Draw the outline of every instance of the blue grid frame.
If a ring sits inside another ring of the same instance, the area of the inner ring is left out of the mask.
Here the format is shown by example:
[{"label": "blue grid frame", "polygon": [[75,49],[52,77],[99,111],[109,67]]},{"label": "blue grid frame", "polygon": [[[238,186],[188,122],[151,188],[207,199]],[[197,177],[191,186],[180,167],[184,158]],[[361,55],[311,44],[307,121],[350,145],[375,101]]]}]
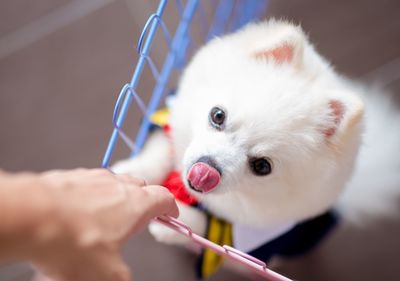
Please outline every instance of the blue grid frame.
[{"label": "blue grid frame", "polygon": [[[123,86],[117,100],[113,115],[113,130],[102,163],[102,167],[109,168],[113,152],[120,137],[131,150],[131,156],[136,155],[144,145],[151,125],[148,117],[158,108],[165,94],[170,77],[173,70],[180,71],[185,64],[188,50],[193,44],[190,33],[190,27],[194,23],[193,19],[198,14],[201,19],[200,24],[206,32],[205,42],[224,33],[234,31],[249,22],[257,19],[265,13],[269,0],[224,0],[214,1],[215,11],[210,25],[206,23],[204,12],[204,3],[199,0],[176,0],[176,4],[180,17],[180,21],[172,37],[162,17],[169,0],[160,0],[157,10],[149,17],[138,40],[137,51],[139,58],[130,83]],[[137,134],[134,142],[123,132],[122,128],[128,112],[133,101],[137,103],[144,117]],[[159,27],[169,48],[167,55],[159,72],[149,54],[156,34]],[[155,83],[149,103],[145,105],[136,91],[137,86],[142,76],[143,68],[147,63],[155,80]]]}]

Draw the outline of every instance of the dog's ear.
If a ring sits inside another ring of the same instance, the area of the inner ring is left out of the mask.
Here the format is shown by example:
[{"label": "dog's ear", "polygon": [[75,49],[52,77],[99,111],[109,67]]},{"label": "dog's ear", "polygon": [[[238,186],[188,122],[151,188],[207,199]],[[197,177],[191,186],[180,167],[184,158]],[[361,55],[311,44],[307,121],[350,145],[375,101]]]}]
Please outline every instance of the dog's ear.
[{"label": "dog's ear", "polygon": [[253,53],[253,56],[257,59],[263,60],[277,64],[290,64],[297,68],[301,68],[303,65],[303,61],[304,45],[307,40],[301,28],[290,24],[285,24],[287,25],[280,26],[275,29],[277,30],[265,35],[269,37],[268,44]]},{"label": "dog's ear", "polygon": [[339,145],[345,142],[348,137],[356,130],[360,128],[359,124],[361,122],[364,110],[364,104],[358,95],[352,93],[346,92],[345,93],[341,92],[340,94],[335,94],[329,99],[325,105],[325,111],[326,113],[320,129],[324,137],[329,144]]},{"label": "dog's ear", "polygon": [[331,137],[336,133],[342,122],[344,117],[344,114],[347,108],[345,106],[341,101],[337,100],[330,100],[327,105],[329,109],[328,120],[329,121],[327,126],[322,130],[325,137],[329,139]]}]

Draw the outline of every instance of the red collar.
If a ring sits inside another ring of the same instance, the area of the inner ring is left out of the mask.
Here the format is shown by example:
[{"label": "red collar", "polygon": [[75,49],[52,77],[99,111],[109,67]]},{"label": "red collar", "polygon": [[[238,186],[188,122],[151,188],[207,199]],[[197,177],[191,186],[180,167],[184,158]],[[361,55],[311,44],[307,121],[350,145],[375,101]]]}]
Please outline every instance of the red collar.
[{"label": "red collar", "polygon": [[196,198],[195,198],[187,192],[186,188],[181,178],[181,173],[177,171],[171,171],[169,175],[167,177],[162,184],[164,186],[170,190],[170,192],[174,194],[175,198],[184,203],[191,206],[196,205],[197,205],[198,202]]}]

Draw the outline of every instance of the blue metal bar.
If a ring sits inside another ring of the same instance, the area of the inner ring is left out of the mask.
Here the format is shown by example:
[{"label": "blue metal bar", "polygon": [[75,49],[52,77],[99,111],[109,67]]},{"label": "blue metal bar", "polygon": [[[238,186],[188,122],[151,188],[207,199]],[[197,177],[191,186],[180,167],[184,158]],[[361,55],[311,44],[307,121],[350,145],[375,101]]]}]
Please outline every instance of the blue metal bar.
[{"label": "blue metal bar", "polygon": [[[137,48],[137,53],[141,55],[146,56],[149,54],[144,50],[142,50],[143,43],[150,25],[153,24],[153,21],[157,21],[160,25],[162,29],[164,36],[164,37],[167,42],[169,48],[171,44],[171,37],[169,32],[164,22],[161,18],[157,13],[153,13],[148,19],[143,29],[138,41]],[[152,40],[151,38],[151,42],[152,44]]]},{"label": "blue metal bar", "polygon": [[153,76],[156,79],[154,80],[158,80],[159,76],[159,73],[156,66],[155,67],[155,63],[153,61],[150,56],[146,56],[147,61]]},{"label": "blue metal bar", "polygon": [[265,0],[249,0],[245,2],[243,1],[239,1],[235,8],[233,19],[234,19],[229,29],[229,31],[234,31],[243,26],[251,21],[260,17],[266,9],[267,1]]},{"label": "blue metal bar", "polygon": [[[160,73],[159,79],[153,91],[152,97],[149,103],[147,112],[150,115],[156,110],[161,100],[171,72],[175,64],[176,58],[179,51],[182,51],[181,47],[186,37],[194,14],[196,10],[198,4],[198,0],[188,0],[188,1],[183,12],[182,18],[179,24],[172,42],[171,49],[167,56],[162,69]],[[151,125],[149,120],[146,118],[143,120],[138,132],[135,142],[137,149],[141,149],[146,139]],[[133,151],[131,155],[136,155],[139,151]]]},{"label": "blue metal bar", "polygon": [[232,21],[227,29],[227,31],[231,32],[234,31],[240,27],[245,20],[247,16],[247,13],[249,9],[253,8],[253,1],[250,0],[245,2],[241,1],[238,1],[235,7],[233,12]]},{"label": "blue metal bar", "polygon": [[199,4],[198,8],[199,20],[201,28],[204,37],[205,36],[208,34],[208,31],[210,28],[207,18],[206,14],[205,13],[204,7],[203,6],[204,4],[205,3],[200,1]]},{"label": "blue metal bar", "polygon": [[259,1],[257,2],[258,6],[256,8],[256,16],[255,14],[256,19],[260,19],[263,16],[265,16],[268,5],[269,4],[269,0],[262,0],[264,1]]},{"label": "blue metal bar", "polygon": [[227,22],[228,21],[233,9],[235,1],[227,0],[220,0],[218,6],[217,6],[215,15],[211,27],[207,36],[206,41],[208,41],[214,37],[219,35],[223,33],[225,29],[225,26]]},{"label": "blue metal bar", "polygon": [[176,0],[176,3],[177,7],[180,17],[184,16],[183,15],[183,11],[184,11],[182,0]]},{"label": "blue metal bar", "polygon": [[[106,150],[102,163],[102,167],[108,167],[110,163],[111,157],[118,139],[118,129],[114,128]],[[144,56],[140,56],[136,67],[130,83],[130,87],[134,89],[138,82],[144,66],[146,61]],[[118,127],[121,127],[125,119],[130,105],[132,101],[132,95],[127,95],[122,106],[120,113],[116,122]],[[144,44],[143,51],[144,54],[148,54],[153,40],[157,30],[158,21],[153,21],[148,34],[148,38]],[[167,0],[161,0],[155,14],[161,17],[167,4]]]},{"label": "blue metal bar", "polygon": [[181,48],[182,52],[180,52],[177,54],[175,63],[174,67],[179,70],[181,70],[185,65],[186,61],[186,57],[187,49],[193,41],[191,41],[189,36],[184,37],[181,44]]}]

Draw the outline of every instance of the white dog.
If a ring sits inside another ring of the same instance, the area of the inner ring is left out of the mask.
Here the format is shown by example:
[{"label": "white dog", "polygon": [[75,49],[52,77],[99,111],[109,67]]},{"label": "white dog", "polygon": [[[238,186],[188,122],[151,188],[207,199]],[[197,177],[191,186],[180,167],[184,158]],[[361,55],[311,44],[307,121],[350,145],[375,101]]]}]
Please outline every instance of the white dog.
[{"label": "white dog", "polygon": [[[182,180],[187,192],[199,202],[201,209],[180,204],[181,220],[186,223],[198,234],[206,236],[207,216],[204,210],[233,224],[233,246],[250,253],[261,245],[278,239],[297,227],[324,214],[340,201],[342,205],[342,209],[375,212],[388,209],[390,205],[382,197],[389,196],[400,187],[400,158],[392,155],[400,156],[400,117],[382,97],[364,95],[364,88],[354,85],[336,73],[327,61],[318,54],[299,27],[283,21],[272,21],[248,25],[236,33],[213,39],[197,53],[187,67],[180,81],[176,96],[170,102],[170,134],[165,134],[161,130],[153,132],[139,157],[118,162],[113,168],[117,173],[126,173],[145,178],[149,183],[160,184],[172,170],[180,170]],[[181,244],[187,243],[185,237],[157,224],[151,224],[150,231],[156,239],[163,242]],[[346,186],[346,191],[341,201],[339,197]]]}]

